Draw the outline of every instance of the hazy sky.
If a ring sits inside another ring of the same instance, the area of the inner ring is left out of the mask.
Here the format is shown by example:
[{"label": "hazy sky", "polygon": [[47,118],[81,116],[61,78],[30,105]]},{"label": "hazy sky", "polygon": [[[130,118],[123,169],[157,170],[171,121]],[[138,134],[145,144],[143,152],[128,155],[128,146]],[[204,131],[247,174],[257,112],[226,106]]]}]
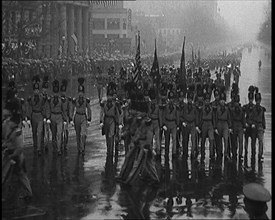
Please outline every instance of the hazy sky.
[{"label": "hazy sky", "polygon": [[228,24],[233,26],[237,28],[237,29],[242,35],[246,39],[255,39],[256,33],[258,32],[260,24],[263,20],[264,16],[264,6],[270,1],[266,0],[239,0],[235,1],[231,0],[218,0],[218,6],[220,9],[220,14],[224,17]]}]

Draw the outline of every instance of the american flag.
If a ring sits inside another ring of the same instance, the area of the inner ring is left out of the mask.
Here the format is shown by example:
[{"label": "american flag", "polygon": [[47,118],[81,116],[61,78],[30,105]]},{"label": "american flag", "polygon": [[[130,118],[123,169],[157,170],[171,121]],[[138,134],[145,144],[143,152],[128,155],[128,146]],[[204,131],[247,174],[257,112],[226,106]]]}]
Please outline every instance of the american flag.
[{"label": "american flag", "polygon": [[139,81],[141,72],[141,66],[140,51],[140,34],[138,31],[138,43],[137,47],[136,56],[135,58],[136,62],[135,69],[133,75],[133,80],[136,84]]},{"label": "american flag", "polygon": [[100,0],[102,1],[98,0],[90,0],[90,2],[89,0],[90,4],[101,6],[107,7],[116,5],[118,0]]}]

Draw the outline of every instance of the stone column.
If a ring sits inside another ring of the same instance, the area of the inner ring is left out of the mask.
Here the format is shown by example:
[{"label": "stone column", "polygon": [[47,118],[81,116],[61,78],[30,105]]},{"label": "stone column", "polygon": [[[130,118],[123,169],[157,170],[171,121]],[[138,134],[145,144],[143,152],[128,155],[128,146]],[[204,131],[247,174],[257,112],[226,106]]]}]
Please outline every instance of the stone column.
[{"label": "stone column", "polygon": [[82,53],[82,8],[80,7],[76,7],[76,32],[78,44],[78,53]]},{"label": "stone column", "polygon": [[[67,5],[63,4],[61,6],[61,22],[60,20],[61,26],[61,34],[60,38],[61,37],[60,41],[63,47],[63,56],[66,56],[67,54],[67,44],[68,40],[67,31],[67,23],[66,18],[67,20],[66,10],[66,6]],[[62,40],[62,37],[65,36],[65,40],[63,44]]]},{"label": "stone column", "polygon": [[89,20],[88,22],[89,17],[88,8],[83,8],[83,28],[82,26],[83,30],[83,42],[82,44],[83,46],[84,53],[85,55],[87,51],[88,53],[89,46],[88,42],[89,38]]},{"label": "stone column", "polygon": [[74,24],[74,6],[72,5],[71,4],[68,8],[68,53],[69,53],[68,55],[72,54],[73,56],[74,52],[74,48],[75,44],[73,38],[71,37],[74,33],[75,29]]}]

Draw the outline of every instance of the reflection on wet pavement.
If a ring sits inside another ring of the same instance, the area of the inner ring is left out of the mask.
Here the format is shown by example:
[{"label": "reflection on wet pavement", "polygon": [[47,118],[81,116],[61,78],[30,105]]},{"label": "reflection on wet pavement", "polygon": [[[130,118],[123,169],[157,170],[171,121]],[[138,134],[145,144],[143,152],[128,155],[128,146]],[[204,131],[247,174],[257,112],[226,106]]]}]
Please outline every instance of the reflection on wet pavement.
[{"label": "reflection on wet pavement", "polygon": [[[34,195],[33,199],[27,205],[21,201],[11,203],[3,202],[2,207],[2,219],[12,219],[23,215],[31,217],[25,219],[39,219],[43,220],[60,219],[161,219],[186,219],[190,218],[199,219],[225,219],[232,218],[236,212],[244,214],[242,188],[243,184],[253,181],[261,183],[271,192],[271,83],[271,64],[264,60],[263,52],[255,49],[250,53],[244,51],[241,67],[242,75],[240,80],[242,104],[246,103],[247,89],[250,84],[258,85],[262,96],[262,105],[266,107],[266,121],[264,162],[252,161],[249,155],[243,162],[235,161],[205,161],[186,159],[172,159],[162,156],[162,163],[156,162],[156,168],[161,180],[160,187],[150,187],[146,185],[146,179],[138,180],[133,187],[128,188],[117,183],[115,178],[119,173],[126,154],[122,148],[117,156],[113,158],[107,157],[105,140],[97,125],[91,126],[85,157],[78,155],[75,142],[75,134],[70,137],[68,154],[59,157],[50,151],[41,157],[34,156],[31,148],[27,148],[25,152],[27,169]],[[262,57],[263,64],[260,74],[257,66],[258,58]],[[267,215],[271,220],[271,203],[269,201]],[[206,159],[210,148],[206,147]]]}]

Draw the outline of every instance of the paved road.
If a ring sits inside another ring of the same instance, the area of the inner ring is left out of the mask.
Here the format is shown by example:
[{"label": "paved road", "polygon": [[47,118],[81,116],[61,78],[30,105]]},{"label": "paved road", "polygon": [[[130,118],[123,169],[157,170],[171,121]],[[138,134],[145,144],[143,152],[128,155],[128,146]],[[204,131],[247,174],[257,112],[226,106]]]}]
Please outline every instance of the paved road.
[{"label": "paved road", "polygon": [[[242,76],[240,80],[241,98],[242,104],[246,103],[248,85],[253,84],[258,86],[262,95],[262,103],[267,109],[266,116],[267,126],[265,134],[265,143],[264,164],[252,164],[249,158],[247,166],[240,164],[235,165],[228,163],[211,167],[207,159],[205,165],[196,162],[176,160],[156,165],[161,177],[163,185],[156,190],[141,186],[139,190],[129,190],[121,189],[120,185],[115,182],[114,178],[119,172],[124,159],[124,153],[122,146],[118,157],[113,161],[106,157],[106,151],[105,138],[101,134],[98,123],[99,106],[96,102],[92,105],[93,111],[93,125],[89,127],[86,154],[84,158],[77,154],[74,129],[70,129],[69,148],[68,154],[58,157],[51,152],[41,157],[34,156],[32,151],[30,133],[25,129],[25,152],[27,164],[27,168],[34,194],[32,201],[27,205],[19,201],[18,207],[25,207],[11,210],[11,206],[4,206],[4,212],[2,218],[10,219],[17,216],[35,214],[39,215],[35,219],[41,219],[45,220],[56,219],[120,219],[124,216],[135,218],[174,218],[206,218],[226,219],[231,217],[236,212],[244,212],[241,207],[242,203],[241,185],[250,178],[262,182],[271,192],[271,63],[264,58],[264,51],[253,49],[251,54],[244,50],[241,66]],[[165,205],[169,197],[173,198],[174,204],[172,211],[168,211]],[[182,195],[182,202],[181,206],[176,203],[176,194]],[[190,211],[184,207],[186,201],[193,202]],[[260,71],[257,65],[260,57],[263,64]],[[269,202],[268,215],[271,219],[271,202]],[[214,197],[217,203],[212,202]],[[42,215],[43,210],[46,214]]]}]

